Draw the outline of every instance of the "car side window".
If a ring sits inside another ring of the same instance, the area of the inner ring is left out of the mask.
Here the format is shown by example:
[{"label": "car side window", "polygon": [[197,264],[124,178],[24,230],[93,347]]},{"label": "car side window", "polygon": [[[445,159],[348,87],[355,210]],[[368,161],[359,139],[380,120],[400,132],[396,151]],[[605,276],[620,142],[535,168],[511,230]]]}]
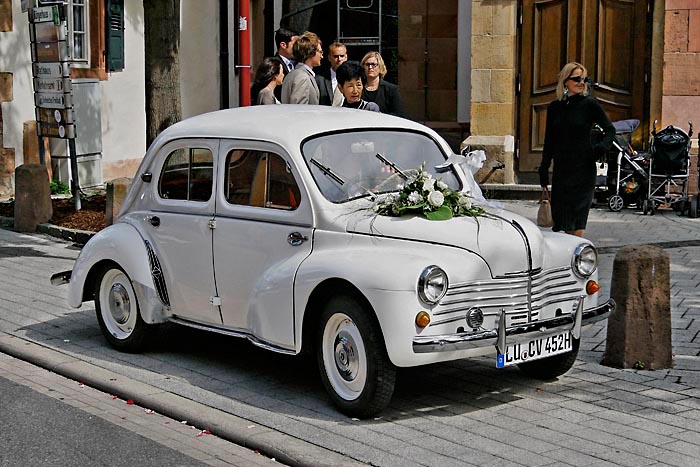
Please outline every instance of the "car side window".
[{"label": "car side window", "polygon": [[158,190],[160,197],[167,199],[197,201],[207,201],[211,198],[213,183],[213,154],[208,148],[180,148],[171,152],[166,159],[161,175]]},{"label": "car side window", "polygon": [[280,155],[268,152],[253,150],[233,150],[228,153],[226,164],[226,200],[231,204],[262,207],[287,210],[296,210],[301,200],[300,191],[288,165]]}]

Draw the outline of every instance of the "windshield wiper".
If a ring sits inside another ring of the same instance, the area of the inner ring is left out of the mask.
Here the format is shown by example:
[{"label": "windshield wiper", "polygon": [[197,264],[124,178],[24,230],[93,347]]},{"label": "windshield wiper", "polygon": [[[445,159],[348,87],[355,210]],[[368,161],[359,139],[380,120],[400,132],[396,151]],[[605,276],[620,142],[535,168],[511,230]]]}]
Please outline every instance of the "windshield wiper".
[{"label": "windshield wiper", "polygon": [[407,180],[408,176],[394,163],[385,158],[384,156],[377,152],[376,157],[386,165],[392,168],[403,180]]},{"label": "windshield wiper", "polygon": [[327,176],[333,180],[340,185],[344,185],[345,181],[339,176],[333,172],[330,168],[323,165],[319,162],[313,158],[309,160],[316,166]]}]

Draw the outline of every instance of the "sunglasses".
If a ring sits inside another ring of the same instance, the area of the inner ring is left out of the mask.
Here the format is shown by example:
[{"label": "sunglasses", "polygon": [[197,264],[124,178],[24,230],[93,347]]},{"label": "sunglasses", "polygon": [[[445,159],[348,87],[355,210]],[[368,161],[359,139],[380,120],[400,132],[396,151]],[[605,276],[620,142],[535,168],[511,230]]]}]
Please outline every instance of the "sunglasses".
[{"label": "sunglasses", "polygon": [[377,63],[368,62],[364,64],[364,67],[369,68],[375,68],[379,66],[379,64]]},{"label": "sunglasses", "polygon": [[566,79],[576,82],[574,83],[579,83],[584,82],[588,78],[581,76],[578,76],[574,77],[570,77]]}]

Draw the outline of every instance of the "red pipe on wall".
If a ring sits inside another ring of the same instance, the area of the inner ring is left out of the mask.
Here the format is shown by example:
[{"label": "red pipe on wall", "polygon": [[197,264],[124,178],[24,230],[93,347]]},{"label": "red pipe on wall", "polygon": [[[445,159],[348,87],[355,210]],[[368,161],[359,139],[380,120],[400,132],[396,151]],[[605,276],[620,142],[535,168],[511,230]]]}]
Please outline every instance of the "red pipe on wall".
[{"label": "red pipe on wall", "polygon": [[251,82],[251,64],[250,41],[250,31],[248,26],[250,13],[250,0],[239,0],[239,38],[238,42],[240,62],[238,66],[240,71],[239,80],[239,106],[251,106],[250,92]]}]

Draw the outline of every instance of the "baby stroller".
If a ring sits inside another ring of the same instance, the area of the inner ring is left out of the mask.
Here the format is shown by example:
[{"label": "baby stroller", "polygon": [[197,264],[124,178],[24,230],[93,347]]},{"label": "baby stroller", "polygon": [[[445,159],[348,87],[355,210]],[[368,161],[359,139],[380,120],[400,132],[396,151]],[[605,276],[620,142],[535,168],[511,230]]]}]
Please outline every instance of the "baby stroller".
[{"label": "baby stroller", "polygon": [[[692,134],[692,122],[688,122],[689,126],[688,133],[677,127],[670,125],[657,132],[655,120],[651,137],[651,157],[648,169],[648,178],[647,195],[642,205],[642,210],[644,214],[654,215],[657,208],[662,204],[668,204],[682,215],[690,211],[691,205],[688,195],[688,187],[690,168],[690,146]],[[695,204],[695,214],[697,217],[697,197]]]},{"label": "baby stroller", "polygon": [[[616,133],[611,149],[605,154],[605,161],[600,163],[598,170],[599,174],[596,183],[596,193],[607,195],[607,205],[611,211],[618,212],[626,205],[635,204],[639,206],[646,195],[647,177],[647,169],[649,158],[648,154],[635,151],[630,144],[631,134],[639,126],[640,120],[630,119],[613,122]],[[597,137],[602,137],[602,129],[597,127]]]}]

